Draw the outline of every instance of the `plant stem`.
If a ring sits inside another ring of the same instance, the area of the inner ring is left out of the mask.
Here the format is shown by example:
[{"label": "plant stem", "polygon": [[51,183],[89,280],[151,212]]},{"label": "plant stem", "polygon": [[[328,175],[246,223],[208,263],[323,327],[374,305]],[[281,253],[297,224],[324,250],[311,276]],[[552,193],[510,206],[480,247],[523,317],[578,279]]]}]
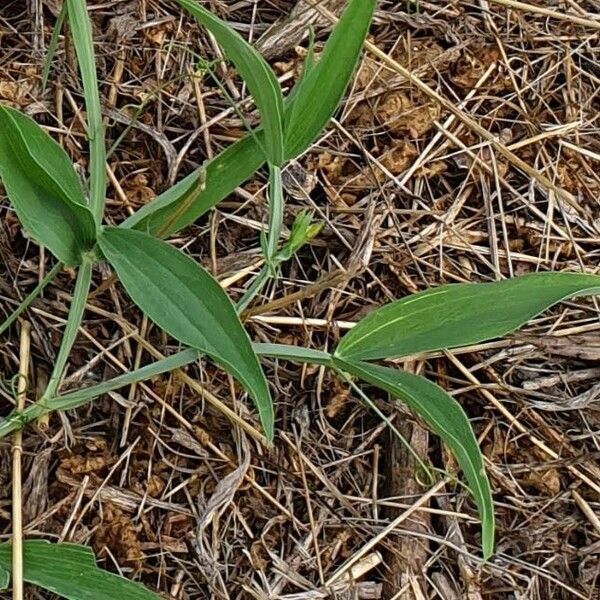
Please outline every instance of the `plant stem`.
[{"label": "plant stem", "polygon": [[29,306],[39,295],[43,290],[58,274],[62,269],[64,265],[59,262],[48,272],[44,278],[20,304],[17,308],[0,326],[0,335],[10,327],[14,322]]},{"label": "plant stem", "polygon": [[[24,595],[23,588],[23,571],[22,505],[22,431],[18,430],[14,435],[13,442],[12,483],[12,576],[13,600],[23,600]],[[27,384],[30,350],[30,324],[24,321],[21,328],[20,341],[19,376],[16,409],[19,413],[24,409]]]},{"label": "plant stem", "polygon": [[84,256],[82,264],[80,266],[65,329],[57,357],[46,389],[39,403],[43,404],[48,399],[55,396],[59,384],[79,328],[81,324],[91,283],[92,269],[93,263],[91,257]]},{"label": "plant stem", "polygon": [[236,310],[239,316],[243,312],[257,295],[258,295],[270,278],[271,268],[270,264],[265,264],[254,281],[246,291],[242,297],[236,304]]},{"label": "plant stem", "polygon": [[266,263],[250,286],[236,305],[237,313],[241,314],[261,291],[272,277],[276,277],[280,265],[283,261],[278,256],[278,250],[283,224],[283,215],[284,207],[281,168],[269,163],[270,176],[269,183],[269,222],[266,242],[263,243],[263,251]]},{"label": "plant stem", "polygon": [[[116,377],[100,384],[62,395],[49,395],[46,399],[30,405],[22,411],[15,411],[4,420],[0,420],[0,439],[11,433],[20,429],[26,424],[39,418],[44,415],[56,410],[70,410],[81,406],[101,395],[128,385],[146,380],[159,374],[174,371],[199,358],[202,353],[193,349],[186,349],[166,358],[161,359],[131,372]],[[327,352],[290,345],[263,343],[254,343],[253,348],[259,356],[310,364],[317,364],[325,366],[331,366],[331,355]]]},{"label": "plant stem", "polygon": [[297,362],[311,364],[317,364],[325,366],[332,366],[332,358],[329,353],[319,350],[290,345],[266,343],[253,343],[253,350],[260,356],[268,357]]},{"label": "plant stem", "polygon": [[43,401],[30,405],[22,411],[15,410],[7,419],[0,421],[0,440],[11,432],[21,429],[24,424],[37,419],[51,412],[59,410],[69,410],[77,408],[97,397],[117,389],[149,379],[165,372],[170,372],[198,359],[203,353],[193,349],[187,349],[169,357],[162,359],[131,372],[127,372],[108,381],[73,392],[51,397]]},{"label": "plant stem", "polygon": [[275,275],[276,267],[276,257],[283,224],[283,215],[284,209],[282,179],[281,167],[269,163],[269,170],[270,174],[269,183],[269,227],[266,248],[266,256],[267,262],[272,268],[271,275]]}]

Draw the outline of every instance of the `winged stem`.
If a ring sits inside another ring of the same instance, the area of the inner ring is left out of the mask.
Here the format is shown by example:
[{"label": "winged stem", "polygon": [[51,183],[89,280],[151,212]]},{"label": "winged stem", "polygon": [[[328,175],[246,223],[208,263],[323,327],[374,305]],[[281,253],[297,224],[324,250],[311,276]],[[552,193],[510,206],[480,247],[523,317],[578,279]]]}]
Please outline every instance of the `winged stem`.
[{"label": "winged stem", "polygon": [[41,404],[47,399],[55,395],[57,390],[71,350],[77,335],[78,330],[81,324],[90,287],[93,262],[91,258],[86,255],[78,271],[75,287],[65,329],[59,350],[45,391],[40,401]]}]

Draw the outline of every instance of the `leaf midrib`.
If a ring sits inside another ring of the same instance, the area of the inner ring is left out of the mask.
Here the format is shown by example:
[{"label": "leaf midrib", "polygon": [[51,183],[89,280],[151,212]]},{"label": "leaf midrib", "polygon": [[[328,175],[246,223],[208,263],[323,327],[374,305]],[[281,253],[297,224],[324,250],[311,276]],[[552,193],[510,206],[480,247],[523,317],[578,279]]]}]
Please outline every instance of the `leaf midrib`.
[{"label": "leaf midrib", "polygon": [[[361,354],[352,356],[350,349],[361,343],[375,336],[383,330],[397,326],[399,323],[409,318],[412,319],[427,311],[431,310],[431,307],[423,307],[407,314],[403,314],[390,320],[387,320],[380,325],[367,331],[364,335],[351,340],[348,344],[344,345],[342,340],[339,356],[342,357],[361,359]],[[552,305],[556,304],[570,297],[574,294],[585,294],[590,292],[596,288],[591,284],[589,288],[579,288],[574,291],[570,291],[565,293],[556,299],[552,298]],[[429,294],[423,292],[424,295],[407,302],[402,303],[401,307],[404,308],[410,304],[422,300],[427,301],[438,295],[442,295],[451,291],[449,288],[438,292]],[[449,306],[459,306],[464,303],[480,297],[480,293],[475,290],[473,294],[449,300]],[[543,281],[533,283],[533,288],[537,289],[543,287]],[[385,316],[375,315],[374,319],[381,318],[385,318]],[[466,284],[466,285],[475,287],[482,284]],[[526,302],[520,298],[520,306]],[[590,276],[586,274],[575,274],[572,275]],[[393,305],[389,305],[389,310],[393,310]],[[505,320],[513,320],[509,315]],[[443,315],[440,320],[442,324],[447,324],[443,322]],[[395,345],[391,341],[388,346]],[[493,283],[483,284],[484,285],[493,285]]]}]

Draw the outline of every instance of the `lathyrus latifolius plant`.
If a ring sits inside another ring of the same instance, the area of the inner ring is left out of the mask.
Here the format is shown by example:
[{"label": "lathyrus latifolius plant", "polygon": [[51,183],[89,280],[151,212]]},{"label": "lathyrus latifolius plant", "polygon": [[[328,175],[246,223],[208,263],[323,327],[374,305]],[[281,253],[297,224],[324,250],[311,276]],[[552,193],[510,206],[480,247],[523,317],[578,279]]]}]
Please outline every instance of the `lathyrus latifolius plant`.
[{"label": "lathyrus latifolius plant", "polygon": [[[214,35],[252,94],[261,117],[260,126],[115,227],[103,225],[106,151],[90,24],[85,1],[66,0],[63,17],[68,15],[84,88],[90,156],[89,179],[84,189],[65,151],[30,118],[6,106],[0,106],[0,176],[12,206],[29,236],[49,249],[59,262],[42,284],[46,284],[65,265],[77,268],[77,278],[65,332],[48,385],[40,400],[10,414],[0,422],[0,438],[49,412],[76,408],[109,391],[185,366],[205,354],[238,380],[254,402],[267,442],[276,434],[273,401],[260,362],[260,356],[326,365],[346,378],[356,378],[381,389],[419,414],[454,452],[479,511],[482,525],[481,541],[484,557],[492,556],[494,544],[494,519],[492,497],[481,453],[470,423],[460,405],[442,389],[425,378],[374,362],[470,344],[502,336],[559,301],[576,295],[600,293],[600,276],[570,273],[542,273],[494,283],[448,285],[403,298],[373,312],[351,329],[332,354],[306,348],[252,343],[238,316],[269,278],[277,276],[279,266],[319,231],[305,213],[299,216],[286,243],[280,243],[284,201],[280,173],[286,162],[306,151],[337,109],[358,60],[374,11],[376,0],[350,0],[317,61],[310,48],[300,80],[286,97],[268,63],[238,34],[194,0],[175,0]],[[95,262],[102,260],[109,263],[131,298],[148,317],[188,349],[96,386],[63,394],[58,388],[83,315]],[[266,266],[236,307],[214,278],[196,262],[164,241],[203,215],[266,164],[269,174],[269,227],[261,242]],[[24,544],[25,579],[69,599],[152,598],[156,595],[136,584],[96,569],[92,553],[85,547],[32,540]],[[0,544],[0,585],[9,585],[10,551]],[[41,289],[40,285],[0,328],[5,331]]]}]

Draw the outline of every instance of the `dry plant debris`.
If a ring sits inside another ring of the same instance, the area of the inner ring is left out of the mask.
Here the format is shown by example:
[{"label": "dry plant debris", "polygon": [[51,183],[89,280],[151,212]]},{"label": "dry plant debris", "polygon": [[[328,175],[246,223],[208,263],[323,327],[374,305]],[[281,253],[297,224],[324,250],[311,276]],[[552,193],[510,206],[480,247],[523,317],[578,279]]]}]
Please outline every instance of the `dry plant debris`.
[{"label": "dry plant debris", "polygon": [[[171,598],[435,598],[552,599],[593,598],[600,589],[600,475],[599,308],[593,300],[566,303],[537,320],[515,339],[417,358],[409,366],[452,390],[474,419],[491,473],[499,524],[497,556],[485,565],[478,559],[478,529],[467,494],[455,486],[455,462],[411,415],[374,394],[378,406],[402,431],[421,459],[448,474],[433,488],[379,418],[328,371],[281,363],[269,373],[277,403],[280,442],[270,455],[206,404],[198,390],[177,377],[159,378],[106,397],[74,415],[56,416],[25,439],[26,534],[93,544],[108,567],[136,577]],[[321,233],[247,314],[254,338],[327,348],[370,307],[439,283],[488,280],[545,269],[597,268],[600,255],[599,6],[596,0],[524,3],[509,0],[401,3],[382,0],[355,86],[328,132],[287,174],[287,226],[301,209],[313,209],[326,225]],[[237,77],[222,60],[215,43],[169,1],[126,0],[91,4],[107,121],[116,147],[108,162],[110,216],[116,223],[244,133],[240,110],[251,124],[258,120]],[[61,36],[48,88],[40,86],[44,57],[60,3],[53,0],[11,1],[0,6],[0,99],[36,117],[67,148],[77,166],[85,166],[82,103],[72,48]],[[169,352],[168,341],[134,310],[127,297],[99,273],[65,386],[98,381],[142,365],[150,356]],[[260,267],[259,231],[265,215],[264,181],[257,177],[178,237],[178,244],[200,259],[235,295]],[[317,39],[332,26],[327,14],[341,5],[331,0],[316,10],[304,1],[207,3],[277,63],[281,81],[293,83],[306,50],[305,27],[313,22]],[[15,217],[4,202],[0,208],[0,308],[6,314],[46,274],[47,256],[22,236]],[[44,386],[67,308],[72,275],[65,271],[28,314],[32,327],[32,393]],[[186,373],[244,417],[238,387],[209,364]],[[10,446],[0,444],[0,523],[7,540],[10,520]],[[17,372],[18,336],[2,339],[0,374]],[[197,55],[213,60],[235,108],[208,75],[197,75]],[[4,413],[11,395],[0,388]]]}]

